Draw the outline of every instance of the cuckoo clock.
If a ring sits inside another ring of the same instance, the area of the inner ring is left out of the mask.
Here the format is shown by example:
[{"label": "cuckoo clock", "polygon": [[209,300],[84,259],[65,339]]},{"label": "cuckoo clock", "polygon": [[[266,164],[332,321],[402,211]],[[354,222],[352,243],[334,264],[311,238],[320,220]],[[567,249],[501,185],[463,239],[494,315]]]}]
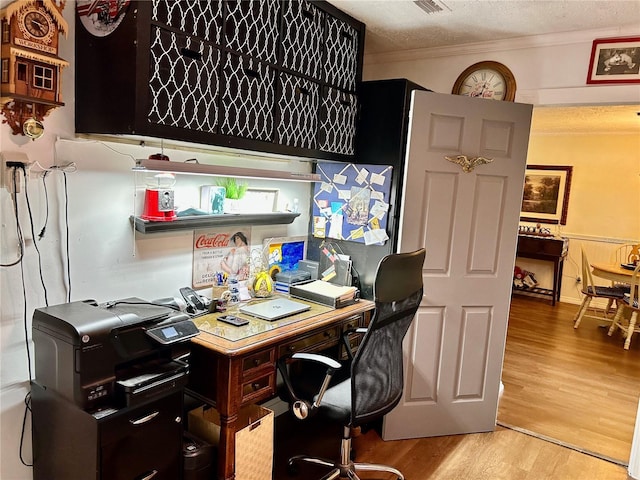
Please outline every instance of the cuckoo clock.
[{"label": "cuckoo clock", "polygon": [[35,139],[42,135],[44,128],[41,122],[51,109],[65,104],[61,100],[61,70],[69,64],[58,56],[59,40],[59,33],[68,34],[68,25],[61,14],[66,0],[17,0],[0,11],[2,64],[1,66],[0,101],[4,118],[1,123],[7,123],[15,134],[23,134]]}]

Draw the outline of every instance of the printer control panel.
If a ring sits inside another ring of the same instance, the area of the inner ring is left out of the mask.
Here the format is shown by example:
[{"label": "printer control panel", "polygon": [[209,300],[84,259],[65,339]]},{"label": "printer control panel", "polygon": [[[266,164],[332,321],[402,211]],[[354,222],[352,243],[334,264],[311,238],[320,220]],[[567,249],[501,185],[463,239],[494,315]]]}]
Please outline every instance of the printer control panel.
[{"label": "printer control panel", "polygon": [[161,344],[170,344],[186,340],[199,334],[199,330],[191,319],[187,319],[181,321],[148,329],[146,329],[146,333]]}]

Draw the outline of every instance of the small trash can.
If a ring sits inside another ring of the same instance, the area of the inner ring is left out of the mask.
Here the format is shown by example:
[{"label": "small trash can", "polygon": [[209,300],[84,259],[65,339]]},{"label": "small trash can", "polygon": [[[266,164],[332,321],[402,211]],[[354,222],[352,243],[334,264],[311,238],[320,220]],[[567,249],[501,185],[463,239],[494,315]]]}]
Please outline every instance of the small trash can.
[{"label": "small trash can", "polygon": [[190,433],[186,431],[183,434],[183,480],[210,480],[214,478],[215,456],[216,451],[214,446]]}]

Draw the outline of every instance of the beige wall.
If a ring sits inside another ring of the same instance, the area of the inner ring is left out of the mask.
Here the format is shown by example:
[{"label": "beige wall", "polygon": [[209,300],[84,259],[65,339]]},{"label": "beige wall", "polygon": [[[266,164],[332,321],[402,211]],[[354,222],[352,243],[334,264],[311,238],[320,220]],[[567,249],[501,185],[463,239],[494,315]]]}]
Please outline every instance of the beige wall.
[{"label": "beige wall", "polygon": [[[364,79],[371,80],[394,78],[407,78],[436,92],[449,93],[458,75],[469,65],[484,60],[494,60],[504,63],[514,72],[518,87],[515,101],[548,107],[556,105],[636,104],[640,112],[640,85],[612,85],[600,86],[586,85],[586,73],[593,39],[626,35],[634,32],[617,30],[575,32],[563,35],[522,38],[507,42],[500,42],[387,54],[365,57]],[[622,242],[640,242],[640,135],[601,133],[589,135],[565,133],[561,128],[554,134],[531,134],[527,164],[570,165],[574,167],[566,226],[552,228],[553,232],[570,238],[570,252],[565,264],[561,301],[577,303],[581,300],[580,285],[576,283],[581,257],[581,246],[586,245],[591,261],[607,260],[610,253]],[[541,286],[550,288],[552,284],[551,263],[517,258],[517,265],[536,273]],[[557,58],[563,58],[562,66],[558,64]]]}]

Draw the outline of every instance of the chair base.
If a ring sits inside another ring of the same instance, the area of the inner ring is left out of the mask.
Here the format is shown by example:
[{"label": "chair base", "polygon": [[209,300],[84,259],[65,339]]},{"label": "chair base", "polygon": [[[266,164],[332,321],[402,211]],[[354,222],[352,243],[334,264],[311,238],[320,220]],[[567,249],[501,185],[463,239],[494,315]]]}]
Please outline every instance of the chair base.
[{"label": "chair base", "polygon": [[301,462],[325,466],[331,468],[330,472],[318,480],[333,480],[340,479],[361,480],[355,471],[374,471],[387,472],[396,476],[396,480],[404,480],[403,474],[398,470],[390,466],[379,464],[353,462],[350,457],[351,449],[351,444],[350,427],[345,427],[341,445],[341,457],[340,462],[335,462],[324,458],[301,455],[291,457],[288,462],[289,472],[296,473],[296,463]]}]

